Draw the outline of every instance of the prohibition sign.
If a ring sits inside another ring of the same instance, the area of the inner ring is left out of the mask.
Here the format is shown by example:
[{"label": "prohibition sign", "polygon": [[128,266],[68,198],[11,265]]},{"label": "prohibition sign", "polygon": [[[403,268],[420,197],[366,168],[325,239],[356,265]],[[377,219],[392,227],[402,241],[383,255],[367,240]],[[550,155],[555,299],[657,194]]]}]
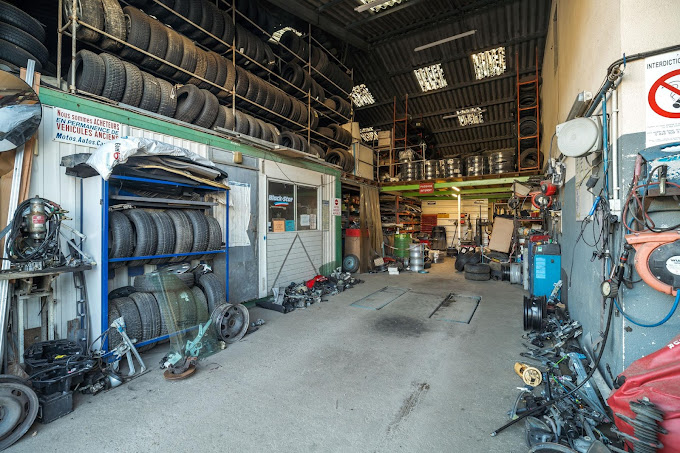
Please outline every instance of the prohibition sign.
[{"label": "prohibition sign", "polygon": [[680,118],[680,111],[674,112],[668,111],[659,106],[656,100],[657,91],[662,87],[670,91],[680,97],[680,89],[667,82],[667,80],[675,76],[680,75],[680,68],[664,75],[654,82],[649,91],[648,98],[648,102],[652,110],[659,115],[668,118],[673,118],[677,119]]}]

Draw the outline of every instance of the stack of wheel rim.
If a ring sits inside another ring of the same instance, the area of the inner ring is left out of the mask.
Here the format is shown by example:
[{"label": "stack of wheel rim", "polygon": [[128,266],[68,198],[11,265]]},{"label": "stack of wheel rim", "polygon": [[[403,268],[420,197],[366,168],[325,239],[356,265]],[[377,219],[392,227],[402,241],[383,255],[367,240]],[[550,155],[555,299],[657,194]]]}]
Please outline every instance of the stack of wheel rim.
[{"label": "stack of wheel rim", "polygon": [[438,161],[434,160],[425,160],[423,163],[423,179],[434,179],[438,176],[437,171]]},{"label": "stack of wheel rim", "polygon": [[514,148],[507,148],[499,150],[489,151],[484,154],[488,160],[489,173],[492,174],[507,173],[515,171],[515,158],[516,152]]},{"label": "stack of wheel rim", "polygon": [[509,274],[508,279],[511,284],[522,284],[523,280],[522,279],[522,267],[520,263],[510,263],[508,271]]},{"label": "stack of wheel rim", "polygon": [[485,157],[481,155],[475,156],[470,156],[466,158],[466,162],[467,176],[480,176],[488,173],[488,161]]},{"label": "stack of wheel rim", "polygon": [[448,158],[443,160],[445,167],[445,174],[444,176],[448,178],[453,177],[459,177],[463,175],[462,159],[457,158]]},{"label": "stack of wheel rim", "polygon": [[411,244],[409,247],[409,266],[411,271],[416,272],[424,270],[424,249],[422,244]]},{"label": "stack of wheel rim", "polygon": [[409,160],[400,160],[401,175],[401,179],[407,181],[416,180],[420,179],[420,163]]}]

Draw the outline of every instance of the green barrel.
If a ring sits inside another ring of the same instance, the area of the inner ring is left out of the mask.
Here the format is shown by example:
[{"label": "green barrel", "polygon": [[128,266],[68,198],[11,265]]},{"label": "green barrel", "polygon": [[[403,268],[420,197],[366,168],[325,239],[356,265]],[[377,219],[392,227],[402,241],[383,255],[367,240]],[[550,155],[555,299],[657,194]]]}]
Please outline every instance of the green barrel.
[{"label": "green barrel", "polygon": [[409,247],[411,242],[411,238],[410,234],[395,234],[394,238],[395,256],[403,258],[408,258],[409,254]]}]

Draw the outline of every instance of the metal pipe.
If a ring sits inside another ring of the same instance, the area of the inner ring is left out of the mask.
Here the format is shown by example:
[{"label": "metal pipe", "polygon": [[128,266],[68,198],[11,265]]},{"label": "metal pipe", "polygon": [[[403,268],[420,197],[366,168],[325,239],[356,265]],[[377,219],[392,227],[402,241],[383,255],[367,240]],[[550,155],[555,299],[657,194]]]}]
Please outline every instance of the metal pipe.
[{"label": "metal pipe", "polygon": [[[76,46],[77,36],[76,37],[78,21],[77,14],[77,0],[72,0],[72,14],[70,19],[71,21],[71,41],[72,39],[71,48],[71,67],[75,69],[76,56],[77,50]],[[74,69],[71,73],[71,78],[69,88],[70,93],[75,93],[76,77],[76,72]]]},{"label": "metal pipe", "polygon": [[619,200],[620,196],[618,159],[618,98],[617,87],[614,87],[611,94],[611,136],[612,144],[611,148],[612,160],[612,182],[613,200]]},{"label": "metal pipe", "polygon": [[460,222],[461,216],[461,203],[462,195],[458,195],[458,210],[457,229],[458,245],[460,249],[461,241],[461,220]]},{"label": "metal pipe", "polygon": [[56,73],[57,83],[59,84],[59,88],[61,88],[61,69],[62,71],[61,62],[61,54],[62,42],[63,38],[62,35],[63,29],[62,31],[63,13],[62,9],[63,7],[62,0],[58,0],[58,19],[57,42],[57,54]]}]

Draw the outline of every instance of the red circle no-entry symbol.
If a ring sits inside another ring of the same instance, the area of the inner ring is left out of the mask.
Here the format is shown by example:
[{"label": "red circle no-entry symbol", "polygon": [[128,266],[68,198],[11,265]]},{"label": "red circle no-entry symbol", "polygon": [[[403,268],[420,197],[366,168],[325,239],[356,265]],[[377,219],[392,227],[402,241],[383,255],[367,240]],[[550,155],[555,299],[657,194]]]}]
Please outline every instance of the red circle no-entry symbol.
[{"label": "red circle no-entry symbol", "polygon": [[675,112],[668,109],[665,109],[660,106],[657,101],[657,92],[663,87],[671,92],[670,97],[674,100],[674,104],[680,103],[680,87],[673,85],[667,81],[675,76],[680,75],[680,69],[669,72],[654,82],[649,91],[648,96],[648,102],[652,110],[659,115],[668,118],[673,118],[675,119],[680,118],[680,110]]}]

